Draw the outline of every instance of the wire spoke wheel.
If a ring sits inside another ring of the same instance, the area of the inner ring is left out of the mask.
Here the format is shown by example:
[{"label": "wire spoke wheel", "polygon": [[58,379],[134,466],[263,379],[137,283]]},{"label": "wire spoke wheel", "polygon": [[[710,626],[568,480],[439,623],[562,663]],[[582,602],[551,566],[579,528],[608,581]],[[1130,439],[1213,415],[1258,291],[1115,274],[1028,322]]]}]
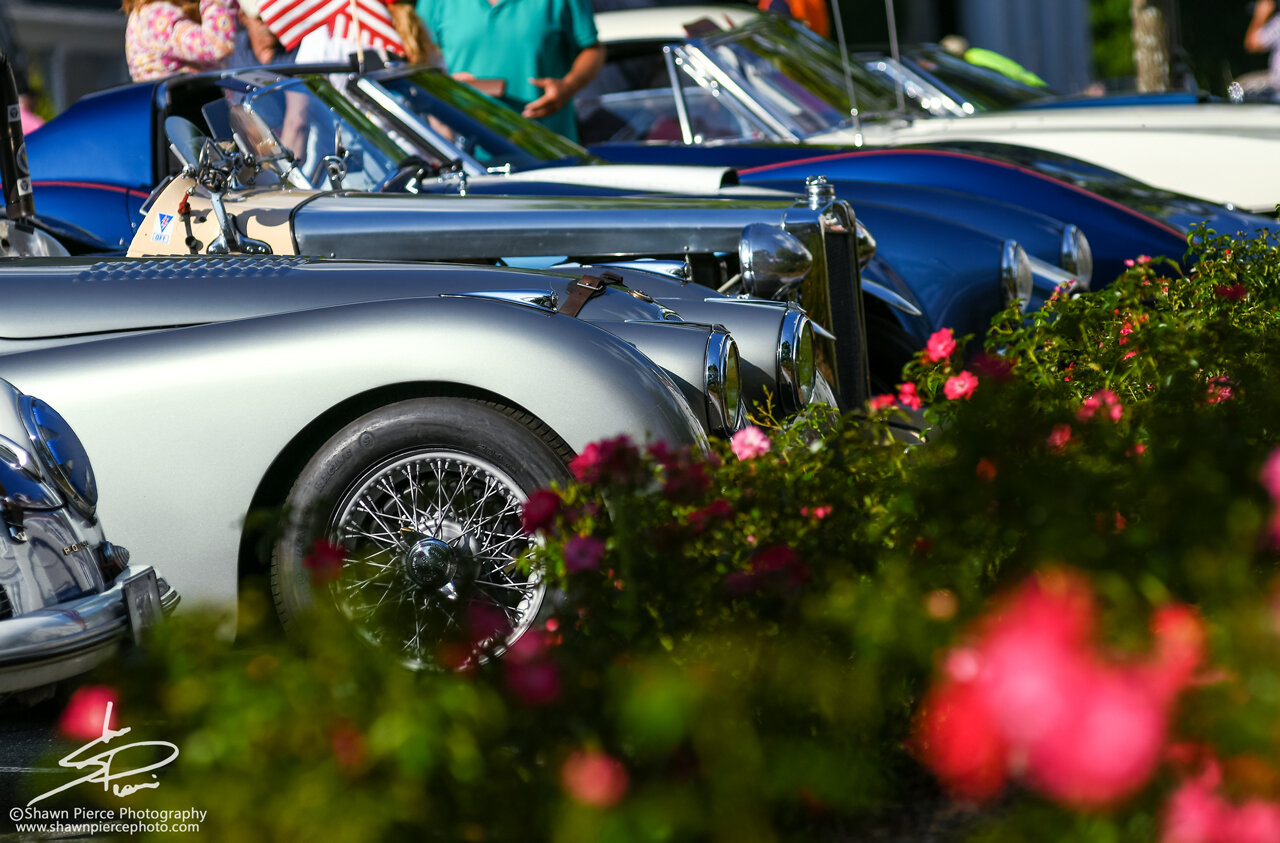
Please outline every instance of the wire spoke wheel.
[{"label": "wire spoke wheel", "polygon": [[[335,604],[361,636],[415,668],[459,668],[500,655],[548,611],[551,604],[541,572],[517,560],[537,542],[521,532],[523,505],[532,491],[567,478],[568,446],[532,415],[492,402],[463,398],[437,397],[408,399],[374,409],[348,423],[320,445],[298,475],[284,503],[294,515],[274,546],[271,564],[271,588],[283,626],[293,634],[308,635],[305,609],[318,597]],[[321,536],[345,552],[341,576],[316,591],[305,560]]]},{"label": "wire spoke wheel", "polygon": [[329,530],[332,540],[348,551],[343,576],[332,589],[341,610],[356,623],[361,633],[383,646],[396,648],[407,662],[419,667],[434,664],[442,642],[466,642],[486,654],[498,655],[527,629],[540,608],[545,588],[538,573],[521,570],[515,560],[532,542],[521,530],[521,510],[527,495],[500,468],[478,457],[444,450],[408,454],[371,469],[337,505]]}]

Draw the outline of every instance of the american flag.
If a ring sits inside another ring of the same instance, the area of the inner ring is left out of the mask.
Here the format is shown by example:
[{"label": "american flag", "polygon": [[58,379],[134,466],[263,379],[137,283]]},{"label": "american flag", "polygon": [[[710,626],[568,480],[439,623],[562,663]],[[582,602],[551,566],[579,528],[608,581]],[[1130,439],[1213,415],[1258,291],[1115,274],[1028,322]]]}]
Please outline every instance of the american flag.
[{"label": "american flag", "polygon": [[334,37],[358,41],[366,47],[404,54],[404,46],[392,23],[387,0],[260,0],[259,15],[287,50],[293,50],[304,36],[322,27],[329,27]]}]

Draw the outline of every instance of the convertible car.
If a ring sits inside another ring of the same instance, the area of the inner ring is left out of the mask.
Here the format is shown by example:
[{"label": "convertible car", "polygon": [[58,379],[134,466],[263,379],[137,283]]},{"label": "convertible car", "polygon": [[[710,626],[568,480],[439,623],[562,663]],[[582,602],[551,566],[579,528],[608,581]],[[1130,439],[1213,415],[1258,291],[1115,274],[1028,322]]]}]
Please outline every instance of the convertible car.
[{"label": "convertible car", "polygon": [[109,658],[122,647],[141,640],[150,626],[178,606],[178,594],[151,566],[131,564],[128,550],[107,540],[97,516],[98,493],[92,466],[75,432],[52,406],[0,380],[0,510],[4,531],[0,536],[0,696],[40,688],[85,672]]},{"label": "convertible car", "polygon": [[[719,288],[738,272],[720,276],[718,266],[736,267],[736,235],[749,220],[740,212],[729,227],[730,198],[746,201],[731,169],[602,166],[576,147],[441,74],[388,71],[341,81],[346,95],[319,74],[291,80],[261,71],[196,76],[118,89],[83,100],[32,138],[29,152],[42,196],[41,219],[80,251],[104,250],[132,237],[135,252],[185,252],[183,235],[169,240],[148,228],[146,244],[136,241],[142,190],[177,172],[162,129],[168,116],[186,116],[216,137],[233,137],[229,108],[250,108],[283,135],[286,115],[297,138],[281,137],[296,162],[285,182],[296,188],[363,190],[369,195],[341,199],[325,198],[306,201],[293,223],[300,233],[318,224],[336,228],[323,245],[305,237],[295,245],[304,253],[439,260],[503,259],[508,264],[570,256],[580,263],[674,256],[689,265],[689,279]],[[911,236],[916,242],[898,258],[872,255],[872,240],[863,233],[856,250],[866,267],[869,339],[878,386],[892,385],[904,359],[936,329],[949,326],[962,333],[979,332],[1010,299],[1043,298],[1065,279],[1089,280],[1082,235],[1057,221],[1026,214],[1004,214],[1026,232],[1051,243],[1052,265],[1041,265],[1009,242],[1017,237],[973,230],[966,224],[890,205],[875,218],[903,230],[888,237],[893,253]],[[784,209],[807,191],[803,178],[786,192],[750,187],[759,220],[777,225],[783,212],[793,228],[807,211]],[[83,140],[109,130],[120,135],[110,167],[90,166],[74,151]],[[675,190],[716,196],[719,201],[679,204],[670,199],[628,200],[618,194]],[[824,326],[825,295],[814,300],[800,296]],[[510,233],[527,227],[539,232],[536,243],[516,242]],[[709,226],[718,226],[717,245],[690,239]],[[360,235],[376,231],[387,235],[350,237],[352,219],[368,220]],[[498,200],[495,194],[542,194],[543,200]],[[559,216],[560,237],[548,237],[547,219]],[[446,101],[434,114],[412,109]],[[582,154],[589,163],[575,167],[568,159]],[[343,170],[336,182],[324,161]],[[396,199],[388,193],[419,193],[417,198]],[[1028,263],[1036,291],[1026,289]],[[128,155],[131,144],[151,154]],[[471,237],[457,236],[464,219]],[[161,209],[166,219],[174,217],[172,204]],[[1065,245],[1070,268],[1060,268]],[[246,204],[234,198],[237,216]],[[673,213],[658,211],[659,200]],[[135,137],[130,126],[146,128]]]},{"label": "convertible car", "polygon": [[[165,558],[169,577],[193,600],[232,605],[243,577],[269,575],[282,620],[293,626],[312,589],[307,561],[322,537],[339,547],[344,574],[328,591],[364,634],[393,648],[412,664],[433,663],[440,639],[459,629],[473,604],[489,605],[508,619],[492,643],[499,651],[537,618],[545,591],[538,576],[512,564],[531,540],[520,532],[520,505],[533,490],[568,477],[566,462],[590,442],[622,435],[682,447],[702,448],[709,432],[731,432],[743,423],[740,386],[759,376],[772,382],[778,402],[822,399],[812,334],[799,310],[781,303],[726,304],[723,323],[739,322],[746,341],[773,344],[751,352],[768,370],[743,372],[734,338],[720,325],[687,320],[620,278],[472,265],[338,261],[250,253],[141,259],[57,257],[49,235],[34,226],[34,193],[22,174],[21,135],[4,123],[0,159],[9,225],[27,258],[0,263],[0,293],[6,302],[0,344],[0,374],[58,404],[95,457],[104,517],[137,554]],[[762,248],[747,256],[766,282],[782,254]],[[246,520],[251,512],[287,512],[279,532],[261,530]],[[791,255],[787,282],[807,274],[813,255]],[[628,279],[672,280],[621,267]]]},{"label": "convertible car", "polygon": [[[703,140],[770,140],[805,144],[893,146],[959,141],[1011,143],[1079,158],[1163,189],[1247,209],[1271,211],[1280,200],[1280,175],[1257,163],[1274,159],[1280,144],[1280,106],[1213,103],[1124,108],[1020,109],[935,117],[920,99],[905,98],[903,112],[894,82],[879,71],[879,62],[843,62],[837,48],[796,22],[775,16],[760,16],[726,32],[723,7],[679,7],[601,13],[596,24],[617,73],[606,71],[595,84],[579,94],[580,114],[594,141],[632,137],[640,130],[650,139],[692,139],[683,133],[681,113],[693,116],[692,135]],[[686,25],[697,34],[687,38]]]}]

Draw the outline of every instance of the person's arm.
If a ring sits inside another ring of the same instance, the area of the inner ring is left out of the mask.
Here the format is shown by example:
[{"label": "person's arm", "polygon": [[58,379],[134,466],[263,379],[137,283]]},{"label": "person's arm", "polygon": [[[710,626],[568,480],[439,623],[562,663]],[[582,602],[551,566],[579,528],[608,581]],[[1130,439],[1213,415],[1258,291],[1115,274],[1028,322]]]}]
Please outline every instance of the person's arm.
[{"label": "person's arm", "polygon": [[198,24],[185,17],[177,7],[169,4],[151,4],[143,9],[166,8],[173,11],[161,19],[167,18],[168,27],[161,33],[152,33],[167,40],[167,47],[162,53],[187,62],[210,63],[223,59],[232,52],[235,27],[235,19],[229,7],[229,0],[201,0],[200,7],[202,22]]},{"label": "person's arm", "polygon": [[590,82],[603,66],[605,59],[605,48],[598,43],[581,50],[575,58],[568,73],[563,78],[531,78],[531,82],[543,90],[543,95],[528,103],[523,110],[523,116],[531,118],[540,118],[556,113],[569,103],[573,96]]},{"label": "person's arm", "polygon": [[1274,0],[1258,0],[1255,6],[1254,14],[1246,32],[1244,46],[1247,51],[1257,53],[1269,51],[1274,43],[1274,37],[1268,38],[1268,34],[1263,31],[1276,9]]}]

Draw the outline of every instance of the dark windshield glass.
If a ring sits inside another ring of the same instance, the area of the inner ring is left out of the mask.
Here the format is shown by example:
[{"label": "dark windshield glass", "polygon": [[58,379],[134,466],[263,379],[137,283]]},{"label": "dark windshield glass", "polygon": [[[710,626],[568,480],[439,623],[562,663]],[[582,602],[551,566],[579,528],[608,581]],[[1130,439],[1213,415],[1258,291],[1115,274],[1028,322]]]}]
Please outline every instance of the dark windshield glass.
[{"label": "dark windshield glass", "polygon": [[1046,87],[1038,87],[1019,82],[992,69],[976,66],[937,47],[923,46],[909,49],[903,58],[909,64],[914,63],[924,75],[931,76],[942,86],[949,88],[965,101],[969,102],[977,112],[1006,109],[1056,96],[1056,92]]},{"label": "dark windshield glass", "polygon": [[[810,134],[832,129],[850,122],[850,98],[846,87],[844,67],[836,47],[797,25],[776,20],[746,26],[725,36],[707,37],[704,42],[708,53],[761,103]],[[850,69],[857,107],[864,116],[887,115],[896,109],[896,94],[892,86],[853,63]],[[923,113],[916,104],[908,102],[908,108]]]},{"label": "dark windshield glass", "polygon": [[467,154],[489,167],[509,166],[513,170],[535,168],[552,163],[589,163],[595,160],[579,145],[524,117],[483,93],[440,72],[423,70],[403,77],[378,79],[379,83],[402,105]]}]

